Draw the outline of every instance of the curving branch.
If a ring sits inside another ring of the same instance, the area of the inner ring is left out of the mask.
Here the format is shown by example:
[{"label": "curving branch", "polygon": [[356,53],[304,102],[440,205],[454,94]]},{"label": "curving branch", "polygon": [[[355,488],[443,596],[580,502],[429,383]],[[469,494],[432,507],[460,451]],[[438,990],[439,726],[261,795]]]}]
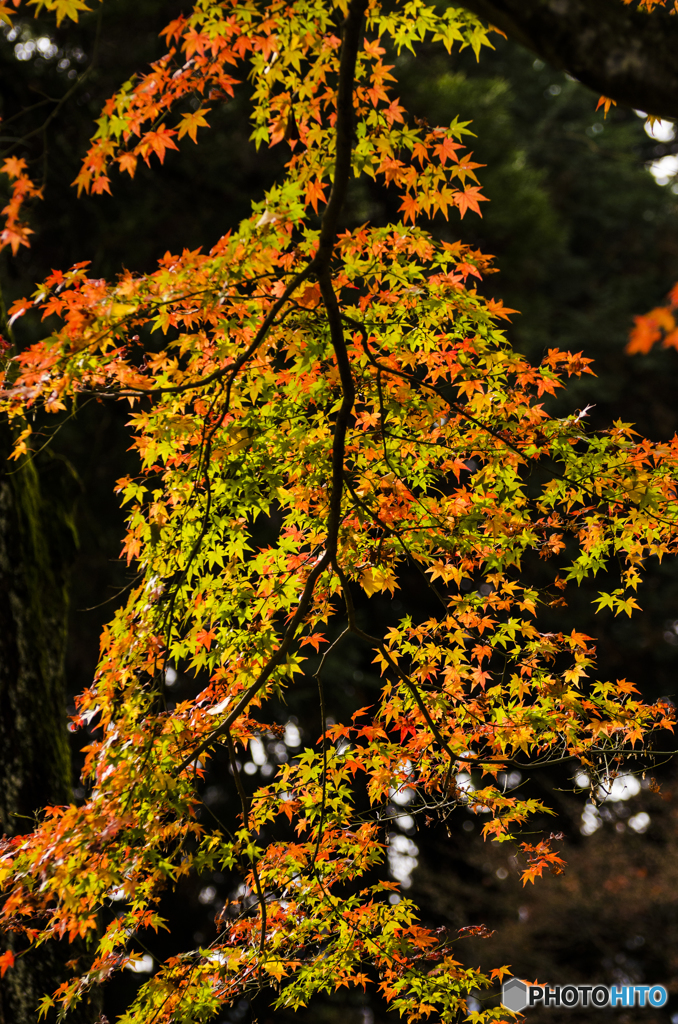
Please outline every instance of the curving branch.
[{"label": "curving branch", "polygon": [[454,0],[455,5],[466,8],[492,24],[557,69],[566,71],[588,87],[622,105],[670,119],[678,117],[678,17],[662,7],[649,14],[619,0]]},{"label": "curving branch", "polygon": [[[368,0],[351,0],[345,22],[337,97],[336,154],[333,184],[329,200],[323,216],[318,249],[314,258],[294,281],[313,272],[317,275],[329,326],[331,340],[338,366],[342,392],[342,403],[335,419],[332,452],[331,485],[325,551],[309,574],[297,607],[287,626],[281,643],[222,723],[198,744],[183,760],[173,773],[178,776],[208,747],[226,733],[270,677],[276,667],[283,663],[294,642],[296,631],[310,608],[316,583],[324,571],[335,560],[341,516],[341,500],[344,483],[344,462],[346,434],[355,396],[355,390],[345,342],[341,314],[331,281],[330,264],[334,249],[338,223],[345,197],[352,164],[351,159],[353,120],[353,94],[356,62],[364,16]],[[278,309],[291,293],[291,284],[274,308]],[[271,310],[257,337],[271,320]]]}]

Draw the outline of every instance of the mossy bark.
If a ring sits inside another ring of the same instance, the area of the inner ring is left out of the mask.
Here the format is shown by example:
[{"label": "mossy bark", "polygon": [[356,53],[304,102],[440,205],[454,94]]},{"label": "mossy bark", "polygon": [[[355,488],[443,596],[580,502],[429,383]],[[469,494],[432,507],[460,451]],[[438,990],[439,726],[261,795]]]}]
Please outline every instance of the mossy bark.
[{"label": "mossy bark", "polygon": [[[6,424],[0,424],[0,823],[5,834],[12,835],[30,830],[41,807],[72,802],[71,764],[67,731],[64,662],[67,632],[68,572],[77,545],[72,516],[75,493],[73,476],[66,465],[54,457],[41,460],[39,472],[35,461],[9,462],[10,434]],[[65,961],[86,952],[65,942],[54,942],[19,957],[0,983],[0,1024],[36,1024],[36,1005],[43,994],[53,992],[66,975]],[[81,1004],[68,1019],[79,1024],[90,1024],[99,1018],[99,1006]],[[4,935],[2,945],[19,953],[22,941],[13,935]]]}]

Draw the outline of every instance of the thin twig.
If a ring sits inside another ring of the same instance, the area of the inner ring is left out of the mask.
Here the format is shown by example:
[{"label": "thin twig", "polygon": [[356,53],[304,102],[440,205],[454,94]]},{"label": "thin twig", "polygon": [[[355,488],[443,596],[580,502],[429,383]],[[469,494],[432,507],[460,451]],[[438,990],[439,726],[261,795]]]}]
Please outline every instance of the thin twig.
[{"label": "thin twig", "polygon": [[[236,757],[235,748],[230,730],[226,730],[226,738],[231,766],[237,790],[240,798],[243,818],[243,825],[250,835],[249,816],[247,801],[247,797],[244,790]],[[250,853],[250,858],[252,866],[252,870],[257,896],[261,911],[261,917],[260,956],[263,956],[265,949],[267,918],[267,912],[266,903],[256,865],[254,854]],[[261,960],[259,966],[259,974],[261,970]]]},{"label": "thin twig", "polygon": [[327,658],[344,637],[348,634],[349,630],[345,628],[324,653],[319,666],[314,676],[318,686],[321,717],[321,727],[323,766],[321,807],[317,838],[313,859],[314,869],[317,873],[318,855],[323,832],[326,803],[327,775],[326,716],[321,674]]}]

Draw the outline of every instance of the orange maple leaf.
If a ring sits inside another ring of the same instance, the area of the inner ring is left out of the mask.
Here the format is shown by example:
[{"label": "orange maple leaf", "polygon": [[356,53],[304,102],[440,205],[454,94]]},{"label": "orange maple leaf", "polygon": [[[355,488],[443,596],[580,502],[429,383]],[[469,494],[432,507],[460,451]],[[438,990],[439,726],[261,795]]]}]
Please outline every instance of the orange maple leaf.
[{"label": "orange maple leaf", "polygon": [[319,201],[325,202],[325,194],[326,186],[321,181],[317,180],[308,184],[306,192],[305,200],[313,206],[314,212],[317,212]]},{"label": "orange maple leaf", "polygon": [[480,186],[468,186],[462,191],[457,192],[454,197],[455,205],[459,208],[462,219],[469,208],[470,209],[482,216],[481,210],[478,205],[480,201],[488,201],[486,197],[481,194]]},{"label": "orange maple leaf", "polygon": [[172,137],[176,134],[175,130],[166,128],[163,122],[156,131],[147,133],[144,139],[137,147],[135,152],[142,156],[147,163],[150,163],[149,157],[152,151],[159,157],[161,163],[164,162],[165,153],[169,149],[178,149],[178,148]]},{"label": "orange maple leaf", "polygon": [[406,224],[409,221],[414,224],[416,216],[419,210],[419,203],[416,197],[408,194],[403,198],[400,209],[404,211],[403,219]]},{"label": "orange maple leaf", "polygon": [[25,159],[12,156],[6,159],[0,169],[3,173],[7,174],[12,179],[19,178],[22,173],[27,167]]},{"label": "orange maple leaf", "polygon": [[196,649],[203,647],[209,651],[212,643],[216,639],[217,635],[213,628],[211,626],[209,630],[201,629],[196,635]]},{"label": "orange maple leaf", "polygon": [[604,106],[604,117],[606,118],[607,114],[612,106],[617,106],[616,101],[605,96],[601,96],[598,101],[596,108],[597,111],[601,106]]},{"label": "orange maple leaf", "polygon": [[126,171],[133,178],[135,174],[137,163],[137,156],[132,153],[126,152],[118,157],[119,166],[121,171]]},{"label": "orange maple leaf", "polygon": [[460,143],[456,143],[450,138],[445,138],[440,144],[434,147],[434,152],[439,158],[442,165],[445,165],[448,158],[456,162],[457,161],[456,152],[458,149],[463,148]]},{"label": "orange maple leaf", "polygon": [[317,653],[318,653],[320,644],[325,641],[324,635],[320,633],[314,633],[304,637],[300,640],[300,645],[312,645]]},{"label": "orange maple leaf", "polygon": [[8,950],[0,956],[0,978],[4,976],[9,968],[13,967],[15,963],[15,958],[14,953],[10,950]]}]

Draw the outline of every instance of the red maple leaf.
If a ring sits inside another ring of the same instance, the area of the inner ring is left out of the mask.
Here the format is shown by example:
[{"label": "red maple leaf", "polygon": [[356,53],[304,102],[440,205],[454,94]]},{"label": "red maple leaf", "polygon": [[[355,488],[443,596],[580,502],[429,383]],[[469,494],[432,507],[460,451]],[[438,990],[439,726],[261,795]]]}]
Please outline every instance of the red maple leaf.
[{"label": "red maple leaf", "polygon": [[211,626],[209,630],[203,629],[196,634],[196,649],[203,647],[209,651],[212,643],[216,638],[216,633]]}]

